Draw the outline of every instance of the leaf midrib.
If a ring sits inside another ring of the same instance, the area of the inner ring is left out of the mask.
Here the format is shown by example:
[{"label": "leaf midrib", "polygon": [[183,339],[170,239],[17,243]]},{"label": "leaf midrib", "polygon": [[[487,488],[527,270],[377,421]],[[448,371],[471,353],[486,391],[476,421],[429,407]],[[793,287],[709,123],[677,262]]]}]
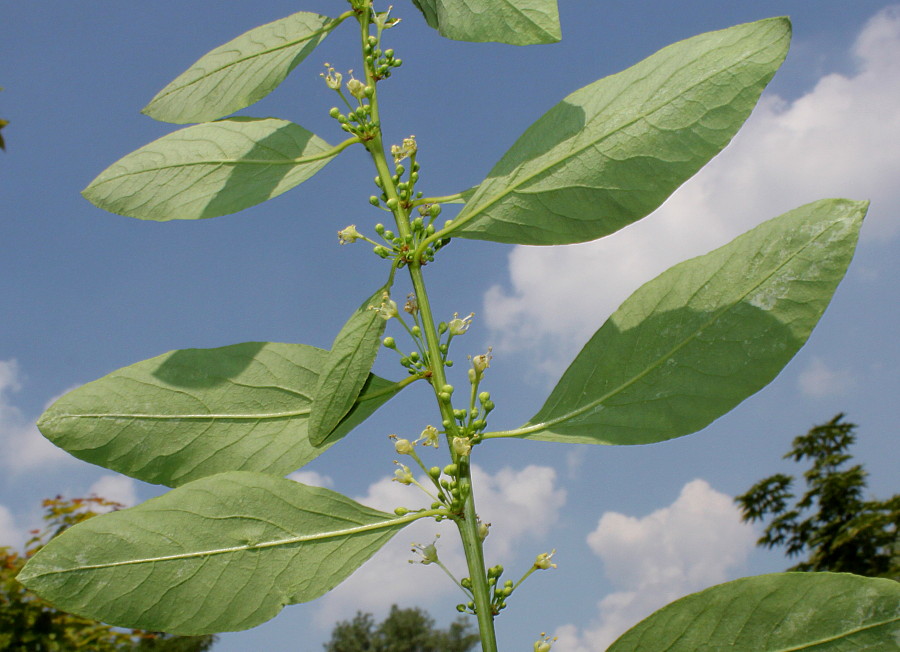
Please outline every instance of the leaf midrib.
[{"label": "leaf midrib", "polygon": [[[181,92],[200,82],[229,68],[238,65],[255,58],[268,55],[309,41],[321,34],[330,32],[347,17],[347,13],[335,19],[328,18],[329,22],[321,28],[304,38],[299,39],[245,56],[211,70],[191,81],[173,88],[167,92],[162,92],[152,100],[148,107],[164,100],[174,93]],[[311,14],[314,12],[297,12]]]},{"label": "leaf midrib", "polygon": [[346,537],[401,526],[424,517],[445,513],[445,510],[436,509],[412,513],[379,522],[337,530],[332,530],[311,534],[272,540],[255,544],[248,544],[169,555],[165,555],[97,564],[82,565],[69,568],[50,570],[26,577],[26,579],[134,565],[189,559],[271,548],[315,541]]},{"label": "leaf midrib", "polygon": [[812,239],[808,241],[768,275],[758,283],[751,287],[730,305],[713,314],[714,315],[680,343],[676,345],[641,372],[594,401],[587,403],[582,407],[555,418],[535,424],[512,430],[493,433],[485,433],[484,437],[502,437],[521,436],[544,430],[548,430],[559,423],[573,419],[595,408],[628,388],[662,365],[665,361],[690,343],[703,331],[718,320],[725,314],[739,305],[754,291],[766,283],[784,267],[790,263],[807,248],[811,246],[835,224],[831,223]]},{"label": "leaf midrib", "polygon": [[[458,216],[454,221],[453,231],[463,227],[505,197],[517,191],[519,187],[526,184],[536,177],[548,172],[562,164],[567,160],[577,156],[589,148],[596,146],[625,129],[645,119],[661,110],[688,92],[740,63],[765,50],[767,47],[761,47],[727,68],[718,70],[689,87],[685,92],[671,98],[666,102],[622,125],[616,129],[605,134],[601,137],[586,143],[583,147],[573,150],[563,158],[553,161],[512,185],[506,186],[503,191],[467,215]],[[504,177],[494,177],[499,179]],[[622,74],[626,71],[616,74]]]}]

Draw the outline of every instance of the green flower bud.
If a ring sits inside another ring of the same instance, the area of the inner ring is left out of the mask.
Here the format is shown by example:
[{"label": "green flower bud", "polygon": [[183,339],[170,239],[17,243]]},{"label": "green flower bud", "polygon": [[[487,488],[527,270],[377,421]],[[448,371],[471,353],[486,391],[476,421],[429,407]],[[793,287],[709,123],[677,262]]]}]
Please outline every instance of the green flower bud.
[{"label": "green flower bud", "polygon": [[441,474],[441,470],[439,467],[436,466],[432,467],[428,470],[428,475],[434,479],[438,479],[439,478]]},{"label": "green flower bud", "polygon": [[446,384],[442,386],[441,391],[451,395],[454,391],[454,387],[452,385]]},{"label": "green flower bud", "polygon": [[483,404],[489,401],[490,401],[490,393],[487,391],[483,391],[478,394],[478,398],[479,402]]},{"label": "green flower bud", "polygon": [[399,176],[402,176],[405,172],[405,168],[402,164],[397,164],[395,168],[395,174]]},{"label": "green flower bud", "polygon": [[397,199],[395,198],[391,198],[387,200],[386,205],[389,209],[393,210],[396,209],[399,203]]},{"label": "green flower bud", "polygon": [[340,110],[336,107],[332,107],[329,111],[329,116],[333,118],[333,119],[337,119],[341,115]]},{"label": "green flower bud", "polygon": [[387,230],[381,235],[387,240],[392,240],[395,236],[394,232],[389,230]]},{"label": "green flower bud", "polygon": [[377,207],[380,206],[380,201],[378,197],[373,195],[369,197],[369,203],[372,205]]},{"label": "green flower bud", "polygon": [[389,49],[384,52],[384,56],[388,59],[392,59],[394,56],[394,51],[393,49]]},{"label": "green flower bud", "polygon": [[394,509],[394,513],[398,516],[403,516],[409,513],[409,509],[408,509],[404,507],[398,507]]},{"label": "green flower bud", "polygon": [[443,472],[447,475],[452,477],[456,477],[458,470],[458,464],[450,464],[444,467]]},{"label": "green flower bud", "polygon": [[383,339],[383,345],[387,348],[391,349],[395,349],[396,347],[395,339],[392,337],[388,336]]}]

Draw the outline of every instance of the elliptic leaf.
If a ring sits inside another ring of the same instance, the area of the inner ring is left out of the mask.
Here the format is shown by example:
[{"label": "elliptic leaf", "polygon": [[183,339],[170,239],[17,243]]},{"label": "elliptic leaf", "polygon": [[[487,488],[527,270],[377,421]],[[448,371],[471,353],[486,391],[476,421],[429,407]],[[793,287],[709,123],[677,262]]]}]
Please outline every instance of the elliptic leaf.
[{"label": "elliptic leaf", "polygon": [[124,627],[191,635],[247,629],[273,618],[286,605],[315,599],[339,584],[407,524],[421,515],[398,517],[366,507],[335,492],[260,473],[231,472],[197,480],[133,508],[98,516],[68,529],[38,552],[19,573],[18,580],[61,610]]},{"label": "elliptic leaf", "polygon": [[463,3],[456,0],[412,0],[423,14],[429,26],[436,29],[444,37],[456,40],[476,42],[498,42],[516,45],[525,45],[558,42],[561,37],[557,0],[467,0]]},{"label": "elliptic leaf", "polygon": [[389,289],[385,285],[370,297],[354,312],[336,337],[320,374],[318,383],[314,393],[308,425],[308,435],[312,446],[320,446],[329,441],[335,428],[352,408],[369,376],[380,346],[386,322],[374,308],[381,305],[383,294]]},{"label": "elliptic leaf", "polygon": [[453,236],[520,244],[545,245],[583,242],[605,236],[649,214],[680,186],[725,147],[749,115],[761,93],[785,57],[790,41],[790,22],[785,18],[773,18],[700,35],[667,47],[625,71],[600,80],[571,94],[531,126],[497,163],[454,222]]},{"label": "elliptic leaf", "polygon": [[708,424],[772,381],[804,343],[825,310],[852,257],[859,229],[869,203],[835,199],[812,203],[770,220],[710,253],[676,265],[635,291],[592,337],[561,378],[541,410],[519,429],[485,436],[516,436],[538,440],[606,444],[645,444],[690,434]]},{"label": "elliptic leaf", "polygon": [[180,124],[205,122],[219,119],[258,101],[275,89],[287,76],[342,21],[308,12],[299,12],[290,16],[255,28],[204,55],[187,70],[159,92],[141,112],[157,120]]},{"label": "elliptic leaf", "polygon": [[49,440],[79,458],[148,482],[176,486],[198,478],[236,469],[284,475],[308,463],[369,416],[398,391],[397,386],[372,374],[353,408],[323,446],[315,446],[308,440],[307,425],[314,391],[329,352],[301,344],[269,343],[244,343],[219,348],[179,350],[130,365],[64,395],[41,416],[37,426]]},{"label": "elliptic leaf", "polygon": [[608,648],[608,652],[663,650],[670,652],[695,652],[699,650],[751,650],[755,652],[820,651],[900,651],[900,584],[893,580],[834,573],[780,573],[741,579],[713,587],[677,600],[651,615],[627,632]]},{"label": "elliptic leaf", "polygon": [[298,125],[278,119],[234,118],[188,127],[169,134],[127,155],[102,172],[83,192],[84,197],[102,209],[125,216],[157,221],[209,218],[236,212],[279,195],[311,177],[353,141],[334,147]]}]

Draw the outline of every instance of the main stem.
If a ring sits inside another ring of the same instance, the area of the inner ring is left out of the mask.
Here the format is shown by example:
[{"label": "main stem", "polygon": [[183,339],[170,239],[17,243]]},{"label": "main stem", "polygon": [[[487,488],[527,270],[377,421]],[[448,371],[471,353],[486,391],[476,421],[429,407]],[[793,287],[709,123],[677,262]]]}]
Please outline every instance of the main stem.
[{"label": "main stem", "polygon": [[[461,537],[468,567],[483,652],[498,652],[491,601],[491,596],[484,559],[482,540],[478,532],[478,523],[471,477],[471,469],[468,458],[458,459],[449,444],[458,433],[451,402],[440,399],[438,395],[447,383],[443,360],[439,349],[440,339],[426,288],[419,256],[407,265],[418,306],[431,376],[430,380],[443,422],[449,424],[446,428],[447,442],[459,470],[458,487],[464,500],[463,513],[454,518]],[[379,126],[371,140],[364,143],[371,155],[387,197],[396,200],[397,204],[392,210],[398,233],[401,237],[409,236],[412,230],[409,218],[409,208],[402,206],[386,157],[382,134],[376,82],[372,68],[366,64],[366,84],[376,90],[369,100],[372,111],[372,120]],[[369,34],[371,6],[358,13],[361,29],[361,45],[365,48]]]}]

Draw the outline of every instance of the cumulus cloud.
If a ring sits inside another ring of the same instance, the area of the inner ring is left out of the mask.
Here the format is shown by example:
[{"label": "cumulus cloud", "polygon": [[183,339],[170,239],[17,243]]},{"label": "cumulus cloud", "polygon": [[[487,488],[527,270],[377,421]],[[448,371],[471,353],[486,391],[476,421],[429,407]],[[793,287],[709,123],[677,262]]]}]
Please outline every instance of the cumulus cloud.
[{"label": "cumulus cloud", "polygon": [[16,524],[15,519],[11,511],[3,505],[0,505],[0,547],[9,546],[17,550],[21,548],[26,539],[25,532]]},{"label": "cumulus cloud", "polygon": [[314,471],[306,470],[302,470],[289,474],[287,478],[306,485],[327,488],[333,488],[334,484],[333,479],[329,476]]},{"label": "cumulus cloud", "polygon": [[888,145],[900,139],[900,53],[900,6],[893,6],[872,17],[851,50],[858,63],[855,75],[830,74],[821,78],[812,90],[791,102],[769,93],[728,148],[678,191],[655,214],[599,241],[564,247],[515,247],[508,256],[509,286],[489,288],[484,298],[486,320],[501,348],[545,350],[544,368],[559,372],[562,365],[553,359],[567,360],[578,342],[583,342],[628,295],[671,265],[719,246],[762,221],[819,198],[843,196],[873,201],[862,237],[886,240],[897,236],[900,189],[895,177],[900,165],[900,148]]},{"label": "cumulus cloud", "polygon": [[701,478],[685,484],[677,499],[671,505],[640,518],[613,512],[603,514],[596,528],[586,537],[589,548],[604,561],[605,575],[619,590],[606,596],[598,603],[599,615],[595,622],[583,629],[569,623],[556,631],[559,649],[574,652],[594,652],[604,650],[622,633],[655,610],[684,595],[732,579],[745,562],[756,538],[753,528],[741,521],[739,512],[730,497],[713,489]]},{"label": "cumulus cloud", "polygon": [[[440,524],[424,519],[407,527],[345,582],[322,599],[316,620],[323,627],[330,627],[335,621],[350,618],[358,609],[383,616],[393,603],[413,604],[430,610],[453,594],[463,603],[466,597],[436,566],[406,563],[415,556],[411,551],[411,543],[428,545],[439,535],[437,546],[440,559],[458,579],[467,576],[464,554],[453,524],[446,521]],[[537,543],[555,522],[566,498],[566,492],[557,486],[556,472],[550,467],[531,465],[519,470],[505,468],[492,475],[473,465],[473,482],[477,489],[479,516],[492,524],[491,533],[485,543],[486,556],[490,559],[503,558],[505,562],[511,559],[513,546],[523,548],[531,558],[543,550]],[[399,506],[414,508],[425,507],[430,500],[417,489],[384,479],[370,486],[367,495],[355,498],[361,503],[388,512]]]},{"label": "cumulus cloud", "polygon": [[[2,458],[10,472],[21,472],[45,465],[52,464],[74,459],[44,438],[30,420],[11,402],[11,395],[21,389],[20,372],[16,359],[0,361],[0,445],[9,453]],[[55,398],[47,404],[54,402]]]},{"label": "cumulus cloud", "polygon": [[132,478],[119,474],[109,474],[102,476],[90,486],[87,493],[90,495],[95,495],[102,498],[120,503],[128,507],[137,504],[136,483]]},{"label": "cumulus cloud", "polygon": [[831,369],[820,357],[814,357],[809,366],[798,376],[798,386],[804,395],[811,398],[823,398],[841,395],[855,383],[851,374],[847,371]]}]

